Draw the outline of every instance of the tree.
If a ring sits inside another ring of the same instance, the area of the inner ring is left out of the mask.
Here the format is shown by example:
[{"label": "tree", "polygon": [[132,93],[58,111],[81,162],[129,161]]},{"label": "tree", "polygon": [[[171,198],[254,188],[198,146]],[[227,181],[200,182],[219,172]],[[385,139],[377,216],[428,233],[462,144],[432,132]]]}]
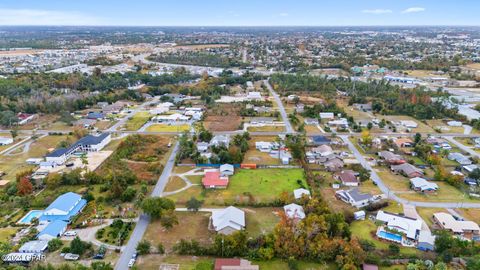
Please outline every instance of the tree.
[{"label": "tree", "polygon": [[191,199],[187,201],[186,205],[188,210],[197,212],[202,205],[202,201],[198,200],[194,197],[191,197]]},{"label": "tree", "polygon": [[18,130],[19,129],[15,128],[11,130],[10,133],[12,137],[13,140],[15,140],[15,139],[18,135]]},{"label": "tree", "polygon": [[364,130],[363,132],[362,130],[361,136],[362,144],[366,145],[368,145],[366,146],[371,145],[372,141],[372,136],[371,136],[369,131],[368,130]]},{"label": "tree", "polygon": [[144,212],[149,215],[154,219],[159,219],[169,210],[173,210],[175,209],[175,205],[173,201],[169,199],[165,198],[157,197],[150,197],[143,200],[141,207]]},{"label": "tree", "polygon": [[395,255],[399,254],[400,250],[399,246],[395,244],[390,244],[388,247],[390,254]]},{"label": "tree", "polygon": [[[468,259],[467,262],[467,270],[476,270],[480,269],[480,255],[477,255],[473,257]],[[444,269],[439,269],[439,270],[443,270]],[[447,268],[443,268],[445,269]],[[437,270],[436,268],[435,270]]]},{"label": "tree", "polygon": [[151,243],[147,240],[142,240],[137,244],[136,251],[141,255],[149,254],[150,252],[151,247]]},{"label": "tree", "polygon": [[159,254],[163,254],[165,253],[165,249],[162,243],[158,243],[157,247],[157,251]]},{"label": "tree", "polygon": [[70,244],[70,251],[71,253],[81,255],[85,253],[85,251],[91,247],[91,243],[90,245],[89,243],[82,241],[78,236],[74,238]]},{"label": "tree", "polygon": [[414,137],[414,141],[416,145],[417,144],[421,141],[422,137],[423,136],[419,133],[416,133]]},{"label": "tree", "polygon": [[160,219],[160,224],[161,222],[162,226],[168,230],[172,228],[173,226],[178,224],[179,222],[174,210],[169,210],[165,211]]},{"label": "tree", "polygon": [[33,191],[33,186],[30,180],[26,176],[22,178],[21,178],[17,185],[17,194],[23,196],[31,194]]},{"label": "tree", "polygon": [[48,242],[48,251],[51,252],[58,250],[63,244],[63,242],[58,238],[54,238]]}]

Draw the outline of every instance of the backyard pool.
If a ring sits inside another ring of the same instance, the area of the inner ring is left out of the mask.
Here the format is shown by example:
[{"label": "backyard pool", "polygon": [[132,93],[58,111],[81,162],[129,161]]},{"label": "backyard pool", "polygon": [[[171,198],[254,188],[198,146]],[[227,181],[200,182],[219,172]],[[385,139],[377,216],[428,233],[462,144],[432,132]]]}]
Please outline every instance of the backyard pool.
[{"label": "backyard pool", "polygon": [[42,217],[43,211],[41,210],[32,210],[29,212],[18,221],[18,224],[30,224],[33,218],[37,218],[38,219],[41,215]]},{"label": "backyard pool", "polygon": [[381,230],[377,234],[378,237],[391,241],[399,243],[403,242],[402,241],[402,236]]}]

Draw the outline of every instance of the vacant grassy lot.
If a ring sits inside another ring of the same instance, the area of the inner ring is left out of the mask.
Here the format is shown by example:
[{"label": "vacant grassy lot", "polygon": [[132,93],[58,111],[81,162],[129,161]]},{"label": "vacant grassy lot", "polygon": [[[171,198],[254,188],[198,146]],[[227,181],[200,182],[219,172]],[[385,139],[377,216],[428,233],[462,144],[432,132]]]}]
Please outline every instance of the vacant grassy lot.
[{"label": "vacant grassy lot", "polygon": [[183,125],[175,125],[159,124],[155,124],[146,128],[146,131],[153,132],[180,132],[189,131],[190,129],[190,125],[185,124]]},{"label": "vacant grassy lot", "polygon": [[281,193],[285,191],[290,193],[301,186],[297,181],[299,180],[303,186],[307,186],[302,169],[257,169],[255,170],[241,169],[236,171],[234,176],[231,177],[228,188],[223,190],[205,190],[200,186],[194,186],[180,193],[169,196],[168,197],[175,201],[178,205],[185,205],[186,201],[192,197],[203,200],[205,206],[221,206],[239,203],[247,203],[271,202],[278,198]]},{"label": "vacant grassy lot", "polygon": [[151,117],[152,116],[148,113],[150,112],[138,112],[132,117],[128,119],[124,126],[125,130],[129,131],[133,131],[137,130],[143,126]]},{"label": "vacant grassy lot", "polygon": [[177,176],[173,176],[172,178],[171,176],[164,190],[165,192],[169,192],[177,190],[182,188],[186,185],[184,181],[179,177]]},{"label": "vacant grassy lot", "polygon": [[[275,260],[254,262],[254,264],[260,265],[260,269],[265,270],[289,270],[288,263],[285,261],[278,259],[273,259]],[[313,263],[309,262],[299,261],[298,264],[298,269],[307,270],[331,270],[338,269],[335,264],[317,263]]]},{"label": "vacant grassy lot", "polygon": [[243,163],[250,163],[268,165],[280,165],[281,163],[279,159],[277,158],[272,157],[269,153],[261,152],[257,150],[249,149],[245,154]]},{"label": "vacant grassy lot", "polygon": [[463,192],[456,188],[444,182],[434,182],[439,186],[439,190],[435,193],[431,194],[425,194],[414,192],[410,193],[396,194],[400,197],[408,200],[417,201],[430,201],[435,202],[433,201],[442,202],[478,202],[478,200],[473,200],[466,196]]},{"label": "vacant grassy lot", "polygon": [[194,213],[190,212],[176,212],[179,224],[168,230],[165,229],[161,226],[159,221],[154,221],[150,223],[144,236],[145,239],[151,242],[154,247],[161,243],[163,244],[167,252],[181,239],[192,240],[196,240],[203,244],[208,244],[212,242],[215,233],[208,230],[209,220],[211,213],[201,212]]},{"label": "vacant grassy lot", "polygon": [[427,124],[434,129],[437,128],[441,129],[442,132],[449,133],[463,133],[464,131],[464,130],[463,126],[460,127],[448,126],[447,121],[440,120],[436,119],[438,120],[426,120]]},{"label": "vacant grassy lot", "polygon": [[456,209],[456,211],[466,219],[472,221],[476,222],[476,223],[480,224],[480,209]]},{"label": "vacant grassy lot", "polygon": [[0,242],[4,243],[8,242],[17,231],[18,230],[17,228],[9,227],[7,228],[1,228],[0,231]]},{"label": "vacant grassy lot", "polygon": [[368,193],[374,195],[378,195],[382,193],[380,189],[375,185],[374,186],[373,181],[369,180],[368,181],[362,182],[359,187],[359,189],[361,192]]},{"label": "vacant grassy lot", "polygon": [[267,233],[271,232],[279,221],[278,212],[284,210],[279,208],[271,208],[254,208],[244,209],[246,213],[246,229],[249,234],[249,236],[254,237]]},{"label": "vacant grassy lot", "polygon": [[[373,222],[369,220],[364,220],[362,221],[356,221],[351,224],[351,228],[352,236],[356,236],[358,239],[362,239],[371,241],[375,244],[376,250],[384,250],[384,251],[388,250],[389,242],[377,239],[374,235],[375,235],[377,228]],[[400,247],[400,253],[404,255],[415,255],[420,253],[420,251],[414,248]]]},{"label": "vacant grassy lot", "polygon": [[381,210],[389,212],[394,213],[403,213],[403,205],[395,201],[391,200],[389,200],[389,205]]},{"label": "vacant grassy lot", "polygon": [[191,270],[196,268],[197,264],[202,263],[211,263],[211,269],[213,269],[214,259],[215,258],[207,257],[186,256],[168,255],[167,256],[156,254],[151,254],[147,255],[141,256],[137,259],[136,265],[137,269],[154,270],[158,270],[162,263],[169,264],[179,264],[180,267],[179,270]]},{"label": "vacant grassy lot", "polygon": [[410,187],[409,186],[410,184],[408,179],[400,175],[397,175],[392,172],[387,168],[381,167],[383,168],[375,168],[376,171],[377,169],[377,174],[388,187],[393,191],[400,191],[402,192],[407,191],[411,191]]},{"label": "vacant grassy lot", "polygon": [[260,126],[248,127],[247,131],[248,130],[250,132],[281,132],[285,131],[285,127],[283,126],[273,126],[269,125],[267,126]]},{"label": "vacant grassy lot", "polygon": [[415,122],[418,124],[417,128],[412,129],[412,132],[420,132],[431,133],[435,133],[435,132],[432,128],[418,120],[413,118],[413,117],[402,115],[394,115],[384,116],[378,115],[379,119],[383,119],[391,121],[395,121],[395,122],[403,120],[410,120]]}]

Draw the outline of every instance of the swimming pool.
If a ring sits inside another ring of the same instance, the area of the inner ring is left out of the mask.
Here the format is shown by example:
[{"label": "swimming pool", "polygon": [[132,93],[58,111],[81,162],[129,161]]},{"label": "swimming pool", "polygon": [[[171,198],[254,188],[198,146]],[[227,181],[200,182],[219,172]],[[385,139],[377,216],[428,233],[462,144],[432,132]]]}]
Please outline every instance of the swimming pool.
[{"label": "swimming pool", "polygon": [[37,219],[41,216],[42,216],[43,212],[42,210],[32,210],[29,212],[17,222],[20,224],[30,224],[32,219],[34,218],[38,218]]},{"label": "swimming pool", "polygon": [[378,237],[395,242],[400,243],[402,242],[402,236],[388,232],[384,231],[379,231],[377,234]]}]

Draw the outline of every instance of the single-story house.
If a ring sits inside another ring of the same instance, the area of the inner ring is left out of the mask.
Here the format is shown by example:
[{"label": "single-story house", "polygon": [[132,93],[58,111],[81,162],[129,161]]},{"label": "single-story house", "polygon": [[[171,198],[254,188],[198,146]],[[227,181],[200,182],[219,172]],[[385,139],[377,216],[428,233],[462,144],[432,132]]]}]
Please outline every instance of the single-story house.
[{"label": "single-story house", "polygon": [[308,197],[309,199],[311,195],[309,190],[302,188],[298,188],[300,189],[296,189],[292,192],[294,193],[294,197],[295,199],[299,199],[303,197],[304,195]]},{"label": "single-story house", "polygon": [[100,119],[104,119],[105,117],[105,116],[103,113],[99,112],[89,112],[86,117],[88,119],[95,120]]},{"label": "single-story house", "polygon": [[357,186],[361,183],[360,182],[357,178],[354,171],[350,170],[346,170],[344,171],[338,172],[334,175],[335,179],[336,179],[341,182],[344,186]]},{"label": "single-story house", "polygon": [[219,170],[212,170],[210,171],[206,171],[204,176],[202,179],[202,184],[205,188],[209,189],[216,188],[227,188],[229,181],[229,180],[228,176],[223,176],[221,175]]},{"label": "single-story house", "polygon": [[244,211],[232,206],[231,206],[224,209],[220,210],[213,211],[210,220],[210,227],[218,233],[226,235],[232,234],[233,232],[243,230],[246,224],[245,219],[245,213]]},{"label": "single-story house", "polygon": [[320,119],[323,120],[327,119],[330,120],[335,118],[335,114],[332,112],[320,112],[319,115]]},{"label": "single-story house", "polygon": [[40,221],[46,221],[50,222],[58,220],[61,220],[66,222],[70,222],[71,218],[75,216],[81,212],[86,205],[87,201],[81,197],[81,195],[71,192],[67,192],[59,196],[44,210],[42,214],[39,218]]},{"label": "single-story house", "polygon": [[419,177],[415,177],[410,179],[410,183],[413,190],[414,189],[415,191],[419,191],[423,193],[429,193],[436,192],[438,189],[439,188],[437,184],[428,181],[423,178]]},{"label": "single-story house", "polygon": [[368,103],[362,104],[358,103],[354,103],[352,106],[356,109],[362,111],[371,111],[372,109],[372,103]]},{"label": "single-story house", "polygon": [[410,178],[418,177],[422,177],[424,176],[423,171],[416,167],[408,163],[404,163],[404,164],[397,165],[393,165],[391,166],[391,170],[396,173],[398,173]]},{"label": "single-story house", "polygon": [[360,208],[368,205],[376,201],[377,199],[373,196],[367,193],[360,193],[360,192],[357,187],[349,190],[340,190],[336,192],[336,197],[341,200],[355,207]]},{"label": "single-story house", "polygon": [[333,120],[328,121],[328,125],[332,127],[347,128],[348,128],[349,124],[347,119],[345,118],[339,118],[341,119]]},{"label": "single-story house", "polygon": [[478,224],[472,221],[467,221],[459,220],[455,219],[452,215],[447,213],[440,212],[433,214],[433,218],[436,224],[440,226],[442,229],[450,231],[456,235],[462,236],[468,239],[471,239],[480,235],[480,228]]},{"label": "single-story house", "polygon": [[13,143],[13,138],[5,137],[0,137],[0,145],[8,145],[12,143]]},{"label": "single-story house", "polygon": [[48,241],[42,240],[33,240],[35,241],[30,241],[25,243],[20,247],[19,252],[24,253],[42,253],[46,251],[48,247]]},{"label": "single-story house", "polygon": [[366,215],[365,211],[361,210],[361,211],[354,212],[354,220],[364,220],[366,216]]},{"label": "single-story house", "polygon": [[254,143],[256,144],[255,145],[256,149],[262,152],[268,153],[269,152],[273,149],[278,149],[278,143],[271,142],[259,141]]},{"label": "single-story house", "polygon": [[213,137],[210,142],[210,145],[213,146],[219,147],[222,146],[228,147],[229,145],[229,136],[227,135],[217,135]]},{"label": "single-story house", "polygon": [[219,167],[221,176],[230,176],[234,174],[234,166],[230,164],[224,164]]},{"label": "single-story house", "polygon": [[344,167],[344,163],[341,159],[337,158],[334,158],[329,160],[324,163],[324,168],[325,166],[326,170],[331,172],[340,170],[341,169]]},{"label": "single-story house", "polygon": [[478,168],[478,166],[474,164],[469,165],[463,166],[462,167],[467,173],[471,173],[472,172],[476,169]]},{"label": "single-story house", "polygon": [[205,142],[198,142],[196,145],[197,151],[201,153],[207,152],[209,147],[209,144]]},{"label": "single-story house", "polygon": [[331,146],[324,144],[326,145],[321,145],[317,147],[311,149],[311,153],[312,152],[315,154],[317,154],[323,157],[326,156],[330,155],[334,153],[332,147],[329,147]]},{"label": "single-story house", "polygon": [[412,147],[414,143],[411,138],[398,138],[394,140],[394,144],[399,148],[410,147]]},{"label": "single-story house", "polygon": [[304,219],[306,216],[303,207],[297,204],[293,203],[289,204],[284,206],[284,211],[287,217],[291,219]]},{"label": "single-story house", "polygon": [[54,162],[58,165],[65,163],[68,158],[72,155],[77,152],[95,152],[99,151],[105,147],[111,140],[111,135],[108,133],[103,133],[97,136],[92,135],[88,135],[82,138],[69,147],[67,148],[59,148],[50,153],[45,156],[45,160]]},{"label": "single-story house", "polygon": [[408,238],[412,240],[416,240],[420,231],[422,227],[422,220],[399,215],[397,214],[387,212],[380,210],[376,216],[376,220],[385,223],[386,226],[391,229],[396,230],[404,234]]},{"label": "single-story house", "polygon": [[435,236],[431,234],[431,232],[427,230],[421,230],[418,237],[417,245],[417,249],[424,251],[434,251],[435,247],[434,242],[435,244]]},{"label": "single-story house", "polygon": [[400,122],[402,126],[406,127],[407,128],[417,128],[418,126],[418,125],[415,121],[411,120],[401,120]]},{"label": "single-story house", "polygon": [[73,125],[78,127],[89,128],[93,126],[97,123],[97,120],[93,119],[79,119],[74,122]]},{"label": "single-story house", "polygon": [[68,222],[61,220],[55,220],[53,221],[48,223],[44,229],[40,231],[37,235],[37,238],[40,240],[49,241],[55,238],[62,236],[65,231],[67,230]]},{"label": "single-story house", "polygon": [[406,163],[405,159],[404,159],[399,155],[393,153],[389,151],[382,151],[378,153],[379,157],[380,157],[388,163],[388,164],[393,165],[397,165]]},{"label": "single-story house", "polygon": [[478,185],[478,181],[477,180],[472,178],[467,177],[465,178],[464,179],[464,183],[470,186],[476,186]]},{"label": "single-story house", "polygon": [[457,162],[461,165],[471,165],[472,163],[472,161],[467,157],[462,154],[462,153],[455,152],[453,153],[449,153],[447,158],[450,160],[453,160]]},{"label": "single-story house", "polygon": [[304,121],[305,125],[316,125],[318,124],[318,120],[315,118],[305,118]]},{"label": "single-story house", "polygon": [[260,269],[258,265],[254,265],[249,261],[244,259],[236,258],[229,259],[225,258],[220,258],[222,259],[215,259],[214,270],[258,270]]}]

